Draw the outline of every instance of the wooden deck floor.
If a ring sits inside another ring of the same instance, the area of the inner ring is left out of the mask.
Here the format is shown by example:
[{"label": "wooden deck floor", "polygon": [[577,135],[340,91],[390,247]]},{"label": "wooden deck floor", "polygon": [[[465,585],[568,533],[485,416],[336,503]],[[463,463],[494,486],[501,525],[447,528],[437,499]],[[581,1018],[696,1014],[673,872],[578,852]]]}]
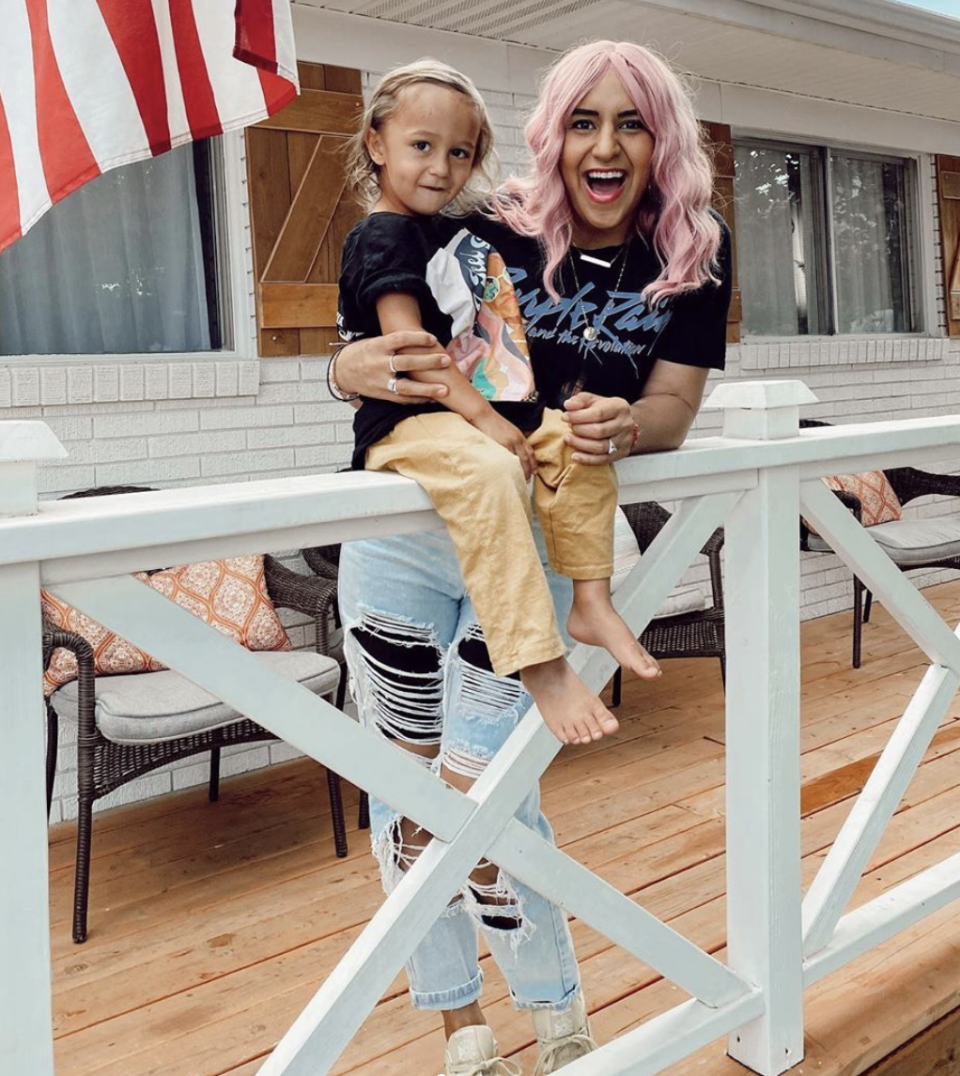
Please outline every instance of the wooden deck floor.
[{"label": "wooden deck floor", "polygon": [[[220,804],[208,805],[199,789],[102,814],[95,821],[89,941],[79,948],[70,941],[74,825],[65,823],[50,831],[57,1076],[250,1076],[381,902],[381,891],[365,833],[357,833],[352,795],[349,859],[334,858],[323,775],[313,763],[302,761],[224,782]],[[626,685],[620,735],[593,748],[564,751],[545,776],[544,802],[562,847],[712,953],[724,947],[723,712],[718,663],[703,660],[669,663],[656,686]],[[849,614],[808,622],[803,628],[803,845],[805,882],[809,882],[924,670],[921,656],[880,607],[865,632],[863,669],[849,668]],[[951,907],[818,984],[807,995],[807,1057],[794,1072],[822,1076],[857,1076],[960,1003],[960,923]],[[955,702],[855,895],[858,903],[960,849],[960,739],[960,702]],[[682,993],[577,921],[573,929],[596,1037],[607,1040],[685,998]],[[401,975],[341,1060],[336,1071],[364,1076],[432,1076],[441,1070],[442,1042],[435,1015],[411,1011]],[[485,1008],[502,1046],[530,1073],[535,1061],[529,1019],[511,1009],[502,975],[485,955]],[[669,1071],[675,1076],[743,1076],[718,1043]],[[926,591],[951,624],[960,620],[959,582]]]}]

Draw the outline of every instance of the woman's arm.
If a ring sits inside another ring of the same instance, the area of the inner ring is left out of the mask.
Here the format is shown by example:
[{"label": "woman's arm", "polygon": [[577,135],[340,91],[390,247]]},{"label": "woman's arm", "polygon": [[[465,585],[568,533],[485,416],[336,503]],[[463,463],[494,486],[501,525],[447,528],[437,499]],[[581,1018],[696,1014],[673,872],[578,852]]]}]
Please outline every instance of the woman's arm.
[{"label": "woman's arm", "polygon": [[700,408],[709,370],[659,359],[655,364],[640,399],[631,406],[633,421],[640,426],[640,437],[633,449],[634,453],[677,449],[685,440]]},{"label": "woman's arm", "polygon": [[[493,410],[488,402],[454,364],[442,369],[430,369],[412,372],[416,381],[431,384],[444,385],[447,390],[441,401],[444,406],[461,415],[472,423],[478,422]],[[384,333],[422,329],[419,302],[414,295],[390,292],[381,296],[376,301],[377,318]],[[429,349],[405,348],[403,354],[422,352],[429,355]]]},{"label": "woman's arm", "polygon": [[[347,394],[359,393],[367,397],[409,404],[442,400],[448,391],[446,385],[421,383],[401,375],[431,370],[441,370],[450,366],[451,359],[439,346],[434,336],[421,330],[393,332],[382,336],[360,339],[347,344],[338,352],[336,360],[336,382],[341,391]],[[396,378],[396,393],[389,386],[392,378]]]},{"label": "woman's arm", "polygon": [[[474,427],[518,457],[526,477],[530,479],[535,469],[536,463],[532,447],[519,429],[494,410],[490,403],[471,383],[454,364],[443,370],[430,369],[417,371],[415,375],[417,382],[440,384],[448,390],[439,403],[464,417]],[[416,297],[405,293],[388,293],[377,299],[376,306],[378,319],[382,329],[388,332],[407,331],[420,328],[420,308]]]},{"label": "woman's arm", "polygon": [[[568,443],[575,448],[574,458],[577,462],[598,465],[621,459],[631,454],[664,451],[679,447],[686,437],[698,412],[709,371],[703,368],[657,359],[639,400],[632,403],[618,397],[603,397],[590,393],[580,393],[566,402],[566,419],[571,427]],[[609,453],[611,439],[617,450]]]}]

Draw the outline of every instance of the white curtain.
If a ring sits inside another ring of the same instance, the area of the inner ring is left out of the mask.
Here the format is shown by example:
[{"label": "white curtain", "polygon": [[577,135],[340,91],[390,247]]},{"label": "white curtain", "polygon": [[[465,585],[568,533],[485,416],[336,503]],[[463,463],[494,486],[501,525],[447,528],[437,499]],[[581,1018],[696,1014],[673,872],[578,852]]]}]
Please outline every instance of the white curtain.
[{"label": "white curtain", "polygon": [[113,170],[78,190],[54,207],[26,236],[0,255],[0,355],[187,352],[209,350],[211,345],[193,147],[186,145],[156,158]]},{"label": "white curtain", "polygon": [[885,333],[910,331],[910,311],[904,271],[904,239],[902,226],[904,201],[903,166],[879,161],[835,155],[831,158],[835,272],[837,299],[837,333]]},{"label": "white curtain", "polygon": [[739,278],[742,291],[743,310],[742,327],[745,334],[789,336],[819,331],[816,304],[815,276],[812,268],[814,247],[810,206],[811,188],[809,155],[755,146],[738,146],[735,150],[736,172],[736,210]]}]

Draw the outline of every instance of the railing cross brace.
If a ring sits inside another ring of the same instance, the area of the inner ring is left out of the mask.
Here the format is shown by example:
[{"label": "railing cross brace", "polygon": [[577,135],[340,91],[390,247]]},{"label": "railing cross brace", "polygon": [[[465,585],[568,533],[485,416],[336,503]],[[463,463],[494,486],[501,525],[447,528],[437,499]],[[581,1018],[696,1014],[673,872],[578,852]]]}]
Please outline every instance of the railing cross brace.
[{"label": "railing cross brace", "polygon": [[[41,626],[36,592],[40,581],[299,748],[375,794],[436,836],[267,1064],[266,1076],[322,1076],[481,855],[541,892],[695,995],[693,1000],[651,1019],[569,1067],[570,1076],[652,1076],[731,1029],[728,1051],[756,1072],[774,1076],[799,1060],[802,1047],[801,989],[960,895],[960,856],[951,857],[841,917],[843,908],[960,682],[960,641],[815,477],[824,471],[929,458],[960,438],[960,418],[949,417],[798,433],[798,405],[813,397],[797,382],[722,383],[711,402],[727,409],[723,438],[693,441],[680,450],[620,465],[625,500],[680,498],[684,503],[617,596],[625,614],[639,632],[714,526],[726,517],[728,695],[727,700],[728,966],[704,953],[517,821],[512,812],[557,750],[549,735],[530,714],[469,796],[452,790],[381,738],[360,728],[300,686],[285,680],[125,574],[149,563],[191,562],[221,555],[414,531],[437,525],[424,494],[395,476],[313,476],[236,486],[167,491],[101,502],[36,506],[35,459],[64,452],[41,423],[0,423],[0,517],[0,585],[0,682],[5,683],[8,751],[0,787],[16,820],[2,843],[14,885],[0,918],[0,965],[19,969],[0,993],[0,1054],[31,1076],[53,1075],[43,802],[42,705],[37,689]],[[802,923],[799,882],[798,591],[797,518],[804,514],[934,660],[807,896]],[[579,652],[573,660],[589,683],[600,685],[612,667],[602,654]]]},{"label": "railing cross brace", "polygon": [[873,590],[914,640],[937,664],[929,667],[807,892],[803,902],[803,942],[805,959],[828,946],[861,876],[960,686],[960,629],[952,634],[941,618],[838,499],[819,481],[804,483],[801,493],[803,512],[847,564]]},{"label": "railing cross brace", "polygon": [[[269,671],[185,612],[130,577],[57,586],[57,595],[88,613],[317,759],[384,800],[441,839],[432,840],[261,1069],[262,1076],[324,1076],[430,926],[483,855],[516,869],[519,877],[559,903],[573,905],[584,918],[715,1007],[750,991],[737,975],[512,819],[515,811],[560,747],[533,710],[527,715],[468,794],[457,793],[380,738],[360,728],[302,688]],[[616,595],[623,616],[639,630],[653,615],[679,577],[739,495],[728,493],[687,500],[659,535]],[[613,672],[613,660],[604,652],[580,646],[570,660],[585,681],[598,689]],[[548,885],[529,862],[551,867]],[[577,894],[586,881],[599,906]]]}]

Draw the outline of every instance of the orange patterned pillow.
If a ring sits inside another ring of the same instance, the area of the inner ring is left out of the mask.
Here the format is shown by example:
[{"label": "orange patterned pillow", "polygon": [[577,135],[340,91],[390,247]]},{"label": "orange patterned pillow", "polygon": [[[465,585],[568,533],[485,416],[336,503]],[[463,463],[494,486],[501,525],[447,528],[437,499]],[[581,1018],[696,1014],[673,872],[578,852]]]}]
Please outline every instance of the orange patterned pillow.
[{"label": "orange patterned pillow", "polygon": [[862,524],[866,527],[902,519],[902,506],[893,488],[882,470],[852,474],[827,477],[823,479],[830,489],[847,491],[853,494],[860,500],[862,507]]},{"label": "orange patterned pillow", "polygon": [[[101,675],[155,671],[166,668],[142,650],[118,636],[95,620],[46,591],[41,591],[42,616],[56,628],[80,635],[89,642],[94,652],[95,674]],[[44,696],[48,697],[60,687],[77,678],[77,661],[72,651],[56,649],[43,676]],[[147,580],[146,575],[137,575],[138,579]]]},{"label": "orange patterned pillow", "polygon": [[[136,577],[249,650],[288,650],[293,647],[267,593],[262,555],[249,555],[172,568],[149,575],[139,573]],[[165,667],[140,649],[127,642],[84,614],[43,590],[41,595],[43,614],[55,627],[84,636],[94,649],[95,675],[110,675],[157,671]],[[55,652],[44,675],[44,693],[48,697],[62,685],[77,677],[76,657],[70,652],[62,649]]]}]

